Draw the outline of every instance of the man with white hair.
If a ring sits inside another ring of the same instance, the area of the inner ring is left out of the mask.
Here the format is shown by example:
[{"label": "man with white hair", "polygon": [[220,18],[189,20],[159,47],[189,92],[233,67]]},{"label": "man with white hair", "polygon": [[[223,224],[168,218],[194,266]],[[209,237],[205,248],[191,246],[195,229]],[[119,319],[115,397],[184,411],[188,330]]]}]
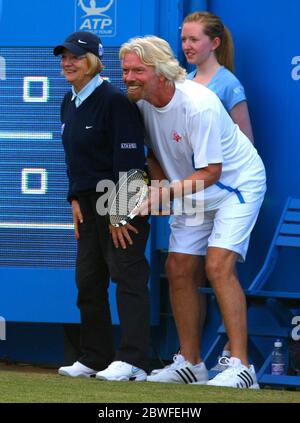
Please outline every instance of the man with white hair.
[{"label": "man with white hair", "polygon": [[[245,388],[258,388],[254,367],[249,365],[247,355],[247,330],[245,297],[236,273],[236,262],[245,260],[251,232],[254,226],[263,200],[266,187],[264,166],[256,150],[248,139],[233,122],[216,95],[205,87],[192,81],[186,80],[186,72],[179,64],[167,42],[154,36],[133,39],[122,45],[120,52],[124,82],[127,86],[129,98],[137,103],[144,119],[148,148],[148,163],[152,179],[169,179],[171,186],[159,188],[159,192],[153,188],[146,207],[152,207],[157,197],[161,199],[169,196],[172,200],[179,196],[187,180],[191,185],[194,198],[203,208],[202,220],[183,213],[172,217],[168,256],[166,264],[172,307],[180,342],[180,351],[171,366],[154,375],[148,376],[147,380],[155,382],[194,383]],[[199,353],[199,297],[197,289],[197,273],[201,256],[205,256],[206,272],[216,296],[232,349],[232,358],[228,360],[228,369],[207,383],[208,373]],[[199,200],[204,193],[204,203]],[[196,192],[202,186],[204,191]]]}]

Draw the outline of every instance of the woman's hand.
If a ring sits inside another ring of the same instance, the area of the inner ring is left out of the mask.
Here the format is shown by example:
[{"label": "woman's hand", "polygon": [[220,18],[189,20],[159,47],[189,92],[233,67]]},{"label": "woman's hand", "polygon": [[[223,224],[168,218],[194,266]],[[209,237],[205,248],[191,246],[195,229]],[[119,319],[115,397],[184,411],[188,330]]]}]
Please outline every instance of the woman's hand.
[{"label": "woman's hand", "polygon": [[123,249],[127,249],[127,243],[132,246],[133,242],[129,232],[130,231],[136,234],[138,234],[138,230],[134,227],[128,223],[124,226],[118,227],[114,227],[113,225],[109,225],[109,228],[115,248],[119,248],[120,245]]},{"label": "woman's hand", "polygon": [[83,223],[83,217],[80,208],[79,202],[76,200],[72,200],[71,206],[72,204],[72,210],[74,227],[74,231],[76,240],[80,239],[79,238],[79,224]]}]

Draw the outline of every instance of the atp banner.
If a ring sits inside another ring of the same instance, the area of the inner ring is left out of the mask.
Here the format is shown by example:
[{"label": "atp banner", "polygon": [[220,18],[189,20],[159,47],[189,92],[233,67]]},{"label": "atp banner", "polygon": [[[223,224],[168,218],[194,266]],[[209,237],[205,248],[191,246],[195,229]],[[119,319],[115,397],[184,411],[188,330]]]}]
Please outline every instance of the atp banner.
[{"label": "atp banner", "polygon": [[40,1],[31,0],[0,0],[0,20],[1,24],[0,41],[0,46],[52,46],[62,41],[69,33],[80,30],[93,32],[103,40],[105,46],[118,46],[134,36],[153,33],[157,33],[157,27],[159,8],[158,4],[168,3],[170,0],[162,0],[158,2],[154,0],[47,0]]}]

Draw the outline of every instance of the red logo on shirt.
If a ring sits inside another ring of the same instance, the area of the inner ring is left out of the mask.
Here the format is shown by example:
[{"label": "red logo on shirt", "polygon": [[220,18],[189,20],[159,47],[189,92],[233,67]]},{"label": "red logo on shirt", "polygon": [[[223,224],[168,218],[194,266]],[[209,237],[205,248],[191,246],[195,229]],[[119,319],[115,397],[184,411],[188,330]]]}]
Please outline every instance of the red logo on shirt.
[{"label": "red logo on shirt", "polygon": [[180,142],[182,140],[182,136],[176,131],[174,131],[173,134],[173,140],[177,142]]}]

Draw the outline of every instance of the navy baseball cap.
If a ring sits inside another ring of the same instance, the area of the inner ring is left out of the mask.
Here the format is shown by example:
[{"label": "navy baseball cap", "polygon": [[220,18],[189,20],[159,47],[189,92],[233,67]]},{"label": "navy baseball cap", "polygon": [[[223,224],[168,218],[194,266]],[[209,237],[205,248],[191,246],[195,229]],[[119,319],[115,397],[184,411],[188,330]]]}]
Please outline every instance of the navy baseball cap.
[{"label": "navy baseball cap", "polygon": [[72,52],[74,55],[79,56],[86,54],[88,52],[92,53],[101,59],[103,56],[103,46],[101,41],[99,37],[94,34],[90,32],[83,31],[79,31],[71,34],[67,37],[63,44],[59,45],[54,48],[53,52],[55,56],[62,54],[64,48]]}]

